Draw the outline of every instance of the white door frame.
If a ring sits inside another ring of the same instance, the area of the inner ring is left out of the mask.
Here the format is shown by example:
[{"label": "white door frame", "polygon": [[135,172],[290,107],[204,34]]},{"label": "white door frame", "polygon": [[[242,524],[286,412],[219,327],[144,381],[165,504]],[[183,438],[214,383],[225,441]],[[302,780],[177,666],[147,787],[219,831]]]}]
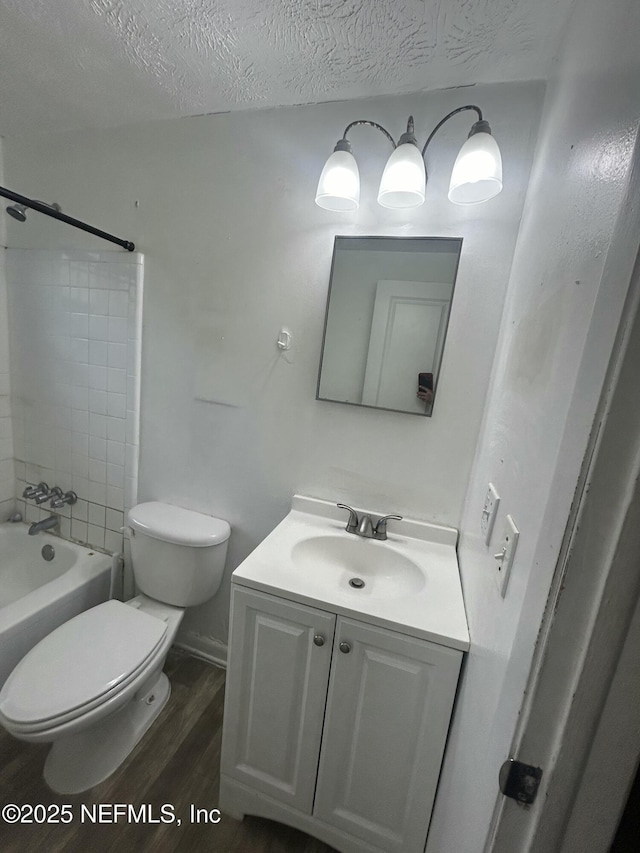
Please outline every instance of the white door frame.
[{"label": "white door frame", "polygon": [[640,698],[640,667],[629,653],[631,638],[636,636],[640,584],[640,274],[637,261],[585,461],[546,608],[524,700],[510,754],[526,763],[541,766],[544,772],[536,803],[527,809],[500,795],[485,850],[497,853],[607,853],[640,757],[640,713],[629,713],[628,692]]}]

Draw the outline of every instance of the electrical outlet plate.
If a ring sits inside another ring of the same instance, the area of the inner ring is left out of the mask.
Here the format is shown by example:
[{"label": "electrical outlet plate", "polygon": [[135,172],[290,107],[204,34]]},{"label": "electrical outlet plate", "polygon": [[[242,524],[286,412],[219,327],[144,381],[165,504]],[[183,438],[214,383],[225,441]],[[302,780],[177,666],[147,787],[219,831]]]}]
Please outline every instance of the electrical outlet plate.
[{"label": "electrical outlet plate", "polygon": [[493,484],[489,483],[487,492],[485,498],[482,512],[480,526],[481,530],[484,535],[484,541],[487,546],[490,541],[495,520],[497,515],[500,499]]},{"label": "electrical outlet plate", "polygon": [[499,591],[503,598],[505,595],[508,582],[516,551],[519,536],[519,532],[511,515],[506,515],[503,537],[498,546],[498,551],[494,556],[496,567],[496,580]]}]

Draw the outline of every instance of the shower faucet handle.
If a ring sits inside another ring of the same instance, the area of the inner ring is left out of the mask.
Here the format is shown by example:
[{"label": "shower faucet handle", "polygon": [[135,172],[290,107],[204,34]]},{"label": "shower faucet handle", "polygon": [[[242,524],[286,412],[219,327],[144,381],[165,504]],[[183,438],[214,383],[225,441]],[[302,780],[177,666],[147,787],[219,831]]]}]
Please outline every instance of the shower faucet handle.
[{"label": "shower faucet handle", "polygon": [[36,485],[29,485],[24,489],[23,493],[23,497],[29,499],[35,498],[38,496],[49,492],[49,488],[47,484],[43,481]]},{"label": "shower faucet handle", "polygon": [[73,491],[68,491],[63,495],[56,497],[51,500],[51,507],[54,509],[58,509],[68,504],[71,505],[75,504],[77,501],[77,494]]},{"label": "shower faucet handle", "polygon": [[50,491],[37,495],[34,499],[36,504],[39,505],[58,497],[62,497],[62,491],[60,487],[54,486]]}]

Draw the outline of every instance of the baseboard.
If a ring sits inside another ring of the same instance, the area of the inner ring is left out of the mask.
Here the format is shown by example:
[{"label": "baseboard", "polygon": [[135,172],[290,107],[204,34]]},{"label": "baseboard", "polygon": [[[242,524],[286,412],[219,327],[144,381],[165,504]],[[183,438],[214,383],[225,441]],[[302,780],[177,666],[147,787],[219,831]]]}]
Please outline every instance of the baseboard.
[{"label": "baseboard", "polygon": [[227,645],[217,641],[208,639],[198,635],[190,635],[188,634],[184,637],[178,636],[174,643],[176,647],[187,652],[192,655],[207,661],[212,664],[226,669],[227,665],[227,654],[228,650]]}]

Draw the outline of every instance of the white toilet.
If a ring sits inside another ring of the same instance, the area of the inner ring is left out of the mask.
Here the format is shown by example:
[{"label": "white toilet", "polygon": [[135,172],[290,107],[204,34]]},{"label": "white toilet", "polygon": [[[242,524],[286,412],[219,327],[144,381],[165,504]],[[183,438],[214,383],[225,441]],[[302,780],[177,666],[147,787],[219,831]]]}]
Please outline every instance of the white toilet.
[{"label": "white toilet", "polygon": [[128,514],[133,572],[140,594],[125,603],[113,599],[88,610],[66,622],[38,643],[15,668],[0,691],[0,724],[15,737],[29,742],[53,742],[44,767],[44,779],[54,791],[64,794],[78,793],[93,787],[117,769],[160,713],[170,694],[170,684],[162,669],[186,607],[203,603],[217,593],[222,578],[230,529],[228,522],[164,503],[150,502],[135,506]]}]

